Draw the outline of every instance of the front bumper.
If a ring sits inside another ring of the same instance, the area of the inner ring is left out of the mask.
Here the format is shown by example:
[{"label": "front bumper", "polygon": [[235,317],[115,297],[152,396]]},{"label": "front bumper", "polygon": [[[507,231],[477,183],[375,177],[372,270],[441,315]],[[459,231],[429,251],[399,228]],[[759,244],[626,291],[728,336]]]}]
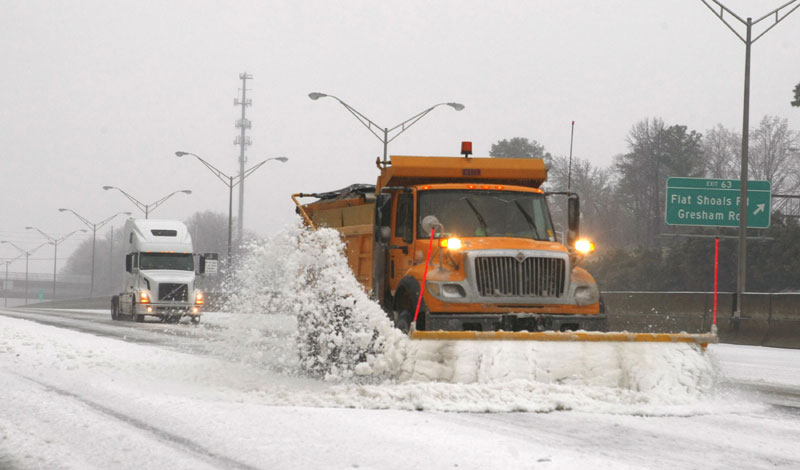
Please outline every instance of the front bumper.
[{"label": "front bumper", "polygon": [[191,304],[174,304],[152,303],[146,304],[136,304],[136,313],[142,315],[150,315],[162,317],[167,316],[174,316],[178,315],[185,316],[199,316],[202,311],[202,306]]}]

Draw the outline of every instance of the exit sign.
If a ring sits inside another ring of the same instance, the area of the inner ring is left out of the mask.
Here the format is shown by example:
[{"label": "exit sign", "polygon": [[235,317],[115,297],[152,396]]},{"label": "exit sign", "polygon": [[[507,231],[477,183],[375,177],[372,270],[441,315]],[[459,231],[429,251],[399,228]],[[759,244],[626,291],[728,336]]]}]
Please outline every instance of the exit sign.
[{"label": "exit sign", "polygon": [[[740,180],[732,180],[692,178],[668,178],[666,194],[666,224],[672,225],[739,227],[740,199]],[[747,228],[769,228],[770,219],[771,183],[767,181],[748,181],[747,200]]]}]

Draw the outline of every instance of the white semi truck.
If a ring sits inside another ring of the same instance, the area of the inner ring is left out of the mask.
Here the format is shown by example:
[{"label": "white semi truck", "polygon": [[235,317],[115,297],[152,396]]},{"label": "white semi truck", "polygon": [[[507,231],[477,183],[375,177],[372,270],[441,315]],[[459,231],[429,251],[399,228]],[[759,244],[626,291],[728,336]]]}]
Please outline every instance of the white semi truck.
[{"label": "white semi truck", "polygon": [[[173,220],[139,219],[131,219],[126,220],[124,230],[125,262],[126,270],[122,292],[112,297],[111,304],[111,315],[114,320],[128,319],[143,323],[145,316],[154,316],[165,322],[176,323],[185,316],[195,323],[199,322],[204,299],[203,292],[195,288],[196,276],[192,240],[187,228],[182,222]],[[202,274],[203,260],[201,256],[198,274]]]}]

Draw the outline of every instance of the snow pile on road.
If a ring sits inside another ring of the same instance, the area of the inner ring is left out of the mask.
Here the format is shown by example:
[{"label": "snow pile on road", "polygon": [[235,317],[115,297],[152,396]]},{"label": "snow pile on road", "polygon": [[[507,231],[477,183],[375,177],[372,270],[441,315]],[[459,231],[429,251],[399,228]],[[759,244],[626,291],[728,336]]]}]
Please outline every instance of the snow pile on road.
[{"label": "snow pile on road", "polygon": [[[715,372],[710,360],[697,346],[681,343],[607,343],[508,341],[412,341],[393,327],[380,307],[368,298],[348,267],[338,232],[328,229],[308,231],[297,225],[289,227],[265,242],[251,246],[238,274],[238,288],[228,307],[235,312],[286,314],[296,318],[297,367],[306,373],[339,383],[324,397],[318,396],[308,399],[335,406],[370,406],[472,411],[502,411],[574,408],[583,399],[560,401],[551,397],[571,395],[576,391],[589,402],[613,396],[616,404],[653,403],[676,405],[692,402],[713,388]],[[598,388],[623,391],[609,395],[597,392]],[[345,396],[355,395],[364,400],[349,403]],[[238,314],[248,325],[254,324],[248,315]],[[243,337],[238,331],[235,335],[237,345]]]},{"label": "snow pile on road", "polygon": [[296,224],[288,227],[267,241],[250,245],[234,279],[235,292],[227,306],[230,311],[291,314],[297,319],[297,351],[300,367],[306,372],[332,381],[359,378],[363,381],[388,378],[400,367],[407,338],[394,328],[381,308],[370,300],[352,274],[343,255],[344,246],[337,231],[331,229],[307,230]]}]

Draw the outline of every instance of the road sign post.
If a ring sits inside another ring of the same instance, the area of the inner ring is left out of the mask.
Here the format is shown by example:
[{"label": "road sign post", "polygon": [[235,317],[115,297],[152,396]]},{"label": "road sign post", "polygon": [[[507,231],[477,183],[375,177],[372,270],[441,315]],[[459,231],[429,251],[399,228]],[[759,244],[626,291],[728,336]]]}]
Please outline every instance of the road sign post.
[{"label": "road sign post", "polygon": [[[740,215],[740,181],[734,180],[691,178],[668,178],[666,194],[666,225],[738,227]],[[770,224],[771,183],[767,181],[747,181],[747,228],[767,228]]]}]

